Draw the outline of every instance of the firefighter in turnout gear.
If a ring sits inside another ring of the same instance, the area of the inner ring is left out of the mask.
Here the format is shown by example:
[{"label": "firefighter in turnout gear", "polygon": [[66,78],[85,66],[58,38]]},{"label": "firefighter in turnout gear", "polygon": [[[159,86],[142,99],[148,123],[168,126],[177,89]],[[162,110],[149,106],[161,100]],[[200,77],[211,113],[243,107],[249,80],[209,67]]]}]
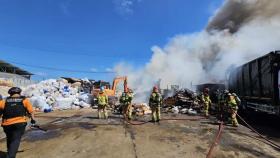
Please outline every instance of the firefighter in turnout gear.
[{"label": "firefighter in turnout gear", "polygon": [[234,97],[238,106],[241,105],[241,100],[237,95],[236,93],[232,93],[232,94]]},{"label": "firefighter in turnout gear", "polygon": [[237,121],[236,115],[238,110],[238,106],[237,102],[235,98],[235,96],[234,96],[230,93],[228,93],[227,105],[229,110],[229,112],[231,115],[230,120],[231,118],[231,122],[234,127],[238,127],[239,123],[238,125],[238,119]]},{"label": "firefighter in turnout gear", "polygon": [[102,118],[102,114],[106,120],[108,117],[107,109],[106,109],[108,105],[108,97],[104,90],[105,90],[103,86],[102,88],[101,86],[100,91],[97,96],[98,106],[98,118],[100,119]]},{"label": "firefighter in turnout gear", "polygon": [[126,118],[130,120],[132,119],[132,104],[131,104],[133,97],[131,92],[127,87],[124,92],[123,92],[121,97],[120,98],[120,103],[122,107],[122,111],[123,110],[122,112],[125,119]]},{"label": "firefighter in turnout gear", "polygon": [[155,86],[154,88],[153,86],[153,91],[151,95],[150,94],[149,105],[152,111],[152,121],[157,122],[161,121],[160,120],[160,108],[162,104],[162,97],[158,90],[159,89]]},{"label": "firefighter in turnout gear", "polygon": [[17,87],[13,87],[7,92],[11,95],[5,99],[0,101],[0,116],[2,116],[2,126],[6,135],[7,143],[7,154],[6,158],[15,158],[17,152],[20,145],[21,138],[24,133],[26,125],[27,125],[27,117],[31,117],[31,124],[35,125],[36,121],[34,119],[34,112],[31,104],[29,100],[26,98],[20,95],[21,93],[21,89]]},{"label": "firefighter in turnout gear", "polygon": [[227,97],[227,96],[229,92],[228,90],[224,90],[224,91],[219,93],[218,98],[218,100],[219,114],[218,119],[221,121],[226,121],[227,117],[226,116],[228,112],[226,103]]},{"label": "firefighter in turnout gear", "polygon": [[209,88],[205,88],[202,96],[202,100],[204,107],[204,112],[205,116],[209,116],[209,107],[211,104],[212,103],[209,95]]}]

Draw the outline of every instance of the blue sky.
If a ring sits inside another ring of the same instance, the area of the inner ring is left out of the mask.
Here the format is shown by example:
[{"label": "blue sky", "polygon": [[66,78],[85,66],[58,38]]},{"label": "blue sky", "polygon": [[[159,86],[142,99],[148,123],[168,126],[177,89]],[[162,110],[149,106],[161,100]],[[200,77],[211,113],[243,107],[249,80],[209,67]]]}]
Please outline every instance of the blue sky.
[{"label": "blue sky", "polygon": [[202,30],[206,25],[209,18],[213,13],[221,4],[224,0],[23,0],[0,0],[0,59],[16,63],[16,65],[36,74],[34,79],[51,78],[65,76],[82,78],[86,77],[94,79],[103,79],[108,80],[112,78],[115,74],[101,74],[57,71],[49,70],[28,66],[20,64],[48,67],[53,67],[59,69],[66,69],[97,72],[102,72],[107,71],[114,67],[117,63],[124,61],[130,63],[136,67],[142,67],[148,62],[152,54],[151,47],[155,45],[164,46],[168,40],[177,34],[182,34],[196,32]]}]

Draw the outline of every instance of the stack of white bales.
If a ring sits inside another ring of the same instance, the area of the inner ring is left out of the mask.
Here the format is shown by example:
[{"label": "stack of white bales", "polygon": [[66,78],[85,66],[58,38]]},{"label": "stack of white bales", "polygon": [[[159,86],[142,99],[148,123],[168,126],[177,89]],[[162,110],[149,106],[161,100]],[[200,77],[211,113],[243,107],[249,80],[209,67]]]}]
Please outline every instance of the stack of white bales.
[{"label": "stack of white bales", "polygon": [[78,84],[69,84],[66,80],[62,79],[50,79],[41,82],[37,84],[31,85],[25,88],[24,87],[23,94],[24,96],[29,97],[31,102],[36,109],[42,111],[59,110],[70,109],[74,109],[84,107],[90,107],[90,103],[91,99],[90,94],[83,93],[79,92],[80,85]]}]

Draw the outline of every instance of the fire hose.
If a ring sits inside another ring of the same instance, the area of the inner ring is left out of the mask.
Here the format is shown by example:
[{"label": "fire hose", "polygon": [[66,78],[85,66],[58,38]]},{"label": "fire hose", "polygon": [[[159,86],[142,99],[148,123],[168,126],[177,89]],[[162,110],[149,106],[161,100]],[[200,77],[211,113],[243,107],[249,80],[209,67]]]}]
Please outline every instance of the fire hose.
[{"label": "fire hose", "polygon": [[35,124],[31,124],[30,128],[33,129],[41,130],[42,131],[47,132],[49,130],[41,128],[40,126]]},{"label": "fire hose", "polygon": [[[223,122],[222,121],[219,125],[219,129],[215,138],[215,139],[210,148],[206,158],[211,158],[212,154],[213,151],[215,146],[218,145],[219,142],[221,138],[221,136],[224,126]],[[198,118],[179,118],[161,119],[161,121],[171,121],[169,120],[176,121],[186,120],[191,121],[197,121],[205,118],[206,117],[202,117]],[[133,123],[131,120],[130,122],[127,118],[123,119],[128,123],[132,125],[142,125],[150,122],[151,121],[146,121],[138,123]]]},{"label": "fire hose", "polygon": [[236,114],[243,123],[250,129],[254,132],[260,137],[266,141],[268,142],[268,144],[278,149],[279,151],[280,149],[280,145],[277,144],[268,139],[262,135],[258,132],[244,120],[241,116],[236,113]]},{"label": "fire hose", "polygon": [[[211,158],[212,156],[213,151],[216,146],[217,146],[220,141],[223,129],[224,129],[224,124],[222,121],[219,125],[219,128],[213,143],[212,143],[210,148],[207,154],[206,158]],[[277,144],[271,141],[262,135],[258,132],[244,120],[241,116],[236,113],[236,114],[245,125],[254,132],[260,137],[266,141],[268,142],[268,144],[280,150],[280,146]],[[196,118],[165,118],[160,120],[163,121],[186,121],[184,120],[192,121],[196,121],[204,119],[206,117],[200,117]],[[125,117],[124,120],[127,123],[131,125],[142,125],[152,122],[150,121],[132,121]],[[31,129],[36,129],[47,132],[47,130],[42,128],[38,125],[31,125]]]},{"label": "fire hose", "polygon": [[[174,118],[162,119],[159,121],[186,121],[184,120],[192,121],[196,121],[206,118],[204,117],[201,117],[197,118],[176,118],[178,119]],[[124,121],[129,124],[134,125],[141,125],[146,124],[150,122],[152,121],[136,121],[140,123],[135,123],[131,121],[126,118],[124,118]]]},{"label": "fire hose", "polygon": [[222,121],[219,125],[219,129],[213,143],[212,144],[207,154],[206,158],[211,158],[212,157],[212,153],[214,149],[215,146],[217,146],[221,138],[221,136],[224,126],[223,122]]}]

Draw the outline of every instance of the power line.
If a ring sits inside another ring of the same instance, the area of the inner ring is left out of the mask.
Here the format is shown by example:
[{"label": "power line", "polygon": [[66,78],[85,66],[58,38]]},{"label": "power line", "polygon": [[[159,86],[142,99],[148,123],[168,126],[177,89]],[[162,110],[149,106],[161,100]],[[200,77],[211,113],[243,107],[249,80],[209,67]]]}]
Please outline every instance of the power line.
[{"label": "power line", "polygon": [[[114,59],[118,58],[122,60],[123,59],[129,59],[133,61],[145,61],[149,59],[149,58],[137,56],[136,57],[121,55],[116,56],[108,55],[104,55],[104,53],[100,53],[100,51],[85,51],[78,53],[73,53],[59,51],[51,49],[49,49],[43,48],[45,49],[39,48],[30,48],[23,46],[16,46],[12,44],[6,44],[0,43],[0,45],[13,48],[18,48],[28,50],[40,51],[44,53],[45,54],[58,54],[70,56],[84,56],[98,58],[103,58]],[[25,51],[27,52],[20,52],[23,53],[33,53],[29,51]],[[90,53],[85,53],[88,52]],[[93,54],[94,53],[96,54]],[[122,58],[119,58],[120,57]]]},{"label": "power line", "polygon": [[67,69],[63,69],[51,67],[48,67],[36,65],[32,65],[21,63],[10,61],[8,61],[8,62],[19,65],[30,67],[42,69],[55,71],[68,72],[83,73],[89,73],[87,74],[94,73],[92,74],[101,73],[105,73],[109,74],[112,73],[116,73],[113,71],[95,71],[97,72],[93,71],[83,71],[79,70]]}]

